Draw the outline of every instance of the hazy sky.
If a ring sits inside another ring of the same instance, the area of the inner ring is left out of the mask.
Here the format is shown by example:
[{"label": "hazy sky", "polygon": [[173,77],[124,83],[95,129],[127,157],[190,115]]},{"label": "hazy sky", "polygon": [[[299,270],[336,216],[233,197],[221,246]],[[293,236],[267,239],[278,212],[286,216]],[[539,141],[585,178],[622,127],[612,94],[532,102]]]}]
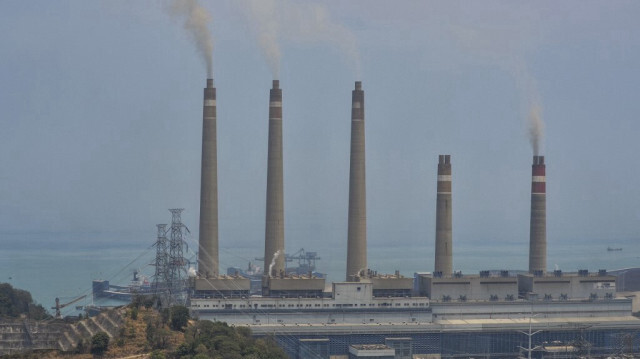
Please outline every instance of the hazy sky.
[{"label": "hazy sky", "polygon": [[[267,152],[268,98],[274,71],[278,71],[284,98],[285,238],[288,248],[317,248],[318,243],[346,247],[351,93],[355,80],[362,80],[366,98],[366,130],[368,237],[371,246],[393,243],[434,243],[437,154],[452,154],[454,242],[506,241],[528,243],[531,149],[527,135],[527,117],[532,103],[539,103],[545,127],[542,151],[547,161],[548,248],[560,241],[601,238],[609,242],[640,237],[640,120],[640,1],[329,1],[214,1],[205,4],[212,18],[209,28],[214,42],[213,69],[218,95],[218,140],[220,245],[256,244],[258,256],[263,247]],[[1,1],[0,10],[0,232],[94,232],[147,233],[152,241],[156,224],[170,220],[167,208],[185,207],[184,222],[197,234],[203,90],[206,68],[181,20],[169,14],[170,1]]]}]

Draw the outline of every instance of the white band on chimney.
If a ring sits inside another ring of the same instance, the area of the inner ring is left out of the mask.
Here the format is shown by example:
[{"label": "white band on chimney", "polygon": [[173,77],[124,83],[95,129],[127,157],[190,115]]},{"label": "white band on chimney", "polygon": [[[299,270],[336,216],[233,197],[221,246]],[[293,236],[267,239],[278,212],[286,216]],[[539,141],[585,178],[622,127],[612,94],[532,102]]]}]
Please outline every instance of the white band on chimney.
[{"label": "white band on chimney", "polygon": [[544,176],[532,176],[532,182],[546,182],[546,177]]},{"label": "white band on chimney", "polygon": [[361,103],[359,102],[353,102],[352,104],[352,108],[361,108]]},{"label": "white band on chimney", "polygon": [[269,103],[269,106],[272,107],[282,107],[282,102],[278,101],[273,101]]},{"label": "white band on chimney", "polygon": [[214,99],[205,99],[204,102],[204,106],[216,106],[216,100]]},{"label": "white band on chimney", "polygon": [[452,192],[442,192],[438,191],[437,194],[452,194]]},{"label": "white band on chimney", "polygon": [[451,175],[438,175],[438,182],[451,182],[451,178],[452,179]]}]

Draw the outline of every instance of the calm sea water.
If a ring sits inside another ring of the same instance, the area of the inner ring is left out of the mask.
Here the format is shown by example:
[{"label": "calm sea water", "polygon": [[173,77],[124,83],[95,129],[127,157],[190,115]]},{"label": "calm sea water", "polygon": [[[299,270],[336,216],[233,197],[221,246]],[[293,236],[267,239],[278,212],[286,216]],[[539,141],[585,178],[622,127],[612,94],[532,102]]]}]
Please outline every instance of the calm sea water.
[{"label": "calm sea water", "polygon": [[[48,308],[54,305],[55,298],[59,296],[64,303],[84,294],[88,297],[64,309],[65,314],[75,314],[75,306],[94,304],[90,291],[92,279],[108,279],[114,284],[126,285],[131,280],[133,271],[137,269],[151,278],[155,269],[151,265],[156,252],[149,237],[140,240],[129,234],[118,235],[84,234],[2,234],[0,240],[0,282],[7,282],[16,287],[30,291],[36,301]],[[574,242],[548,242],[548,264],[550,269],[557,267],[565,271],[609,269],[609,270],[640,266],[640,241],[633,239],[621,240],[597,240]],[[528,265],[528,241],[509,243],[492,243],[488,241],[468,242],[454,242],[454,268],[465,273],[474,273],[486,269],[526,269]],[[407,277],[418,271],[431,271],[433,266],[433,244],[420,245],[371,246],[368,251],[369,267],[381,273],[392,273],[397,269]],[[322,259],[317,262],[317,270],[328,274],[329,281],[344,281],[345,271],[346,247],[320,245],[304,249],[317,252]],[[245,267],[250,260],[262,256],[262,247],[238,246],[234,247],[224,247],[220,249],[221,273],[229,266]],[[188,238],[189,248],[196,248],[194,238]],[[623,251],[607,251],[607,246],[623,248]],[[193,253],[187,251],[186,256],[193,259]],[[300,248],[288,248],[289,254]],[[118,302],[103,302],[95,304],[114,304]]]}]

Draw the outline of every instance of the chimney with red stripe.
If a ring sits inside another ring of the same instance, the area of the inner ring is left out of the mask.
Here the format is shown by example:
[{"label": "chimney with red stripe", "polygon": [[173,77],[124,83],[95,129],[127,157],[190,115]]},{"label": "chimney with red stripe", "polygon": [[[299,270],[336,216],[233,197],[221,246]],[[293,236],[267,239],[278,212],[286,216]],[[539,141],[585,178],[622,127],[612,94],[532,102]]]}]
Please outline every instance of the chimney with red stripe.
[{"label": "chimney with red stripe", "polygon": [[529,271],[531,273],[545,273],[547,265],[546,260],[546,182],[544,156],[537,156],[533,156],[532,175],[531,200],[530,231]]}]

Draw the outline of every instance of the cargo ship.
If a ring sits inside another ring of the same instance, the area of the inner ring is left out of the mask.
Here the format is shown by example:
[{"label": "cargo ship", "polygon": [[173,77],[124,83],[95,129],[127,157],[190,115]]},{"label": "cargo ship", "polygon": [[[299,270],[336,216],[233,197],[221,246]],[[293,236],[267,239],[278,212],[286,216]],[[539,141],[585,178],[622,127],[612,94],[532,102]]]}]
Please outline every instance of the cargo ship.
[{"label": "cargo ship", "polygon": [[133,277],[128,286],[122,286],[110,284],[109,280],[93,280],[92,285],[92,290],[94,298],[105,298],[123,301],[130,302],[135,295],[142,295],[153,294],[153,289],[148,277],[142,274],[137,270],[133,270]]}]

